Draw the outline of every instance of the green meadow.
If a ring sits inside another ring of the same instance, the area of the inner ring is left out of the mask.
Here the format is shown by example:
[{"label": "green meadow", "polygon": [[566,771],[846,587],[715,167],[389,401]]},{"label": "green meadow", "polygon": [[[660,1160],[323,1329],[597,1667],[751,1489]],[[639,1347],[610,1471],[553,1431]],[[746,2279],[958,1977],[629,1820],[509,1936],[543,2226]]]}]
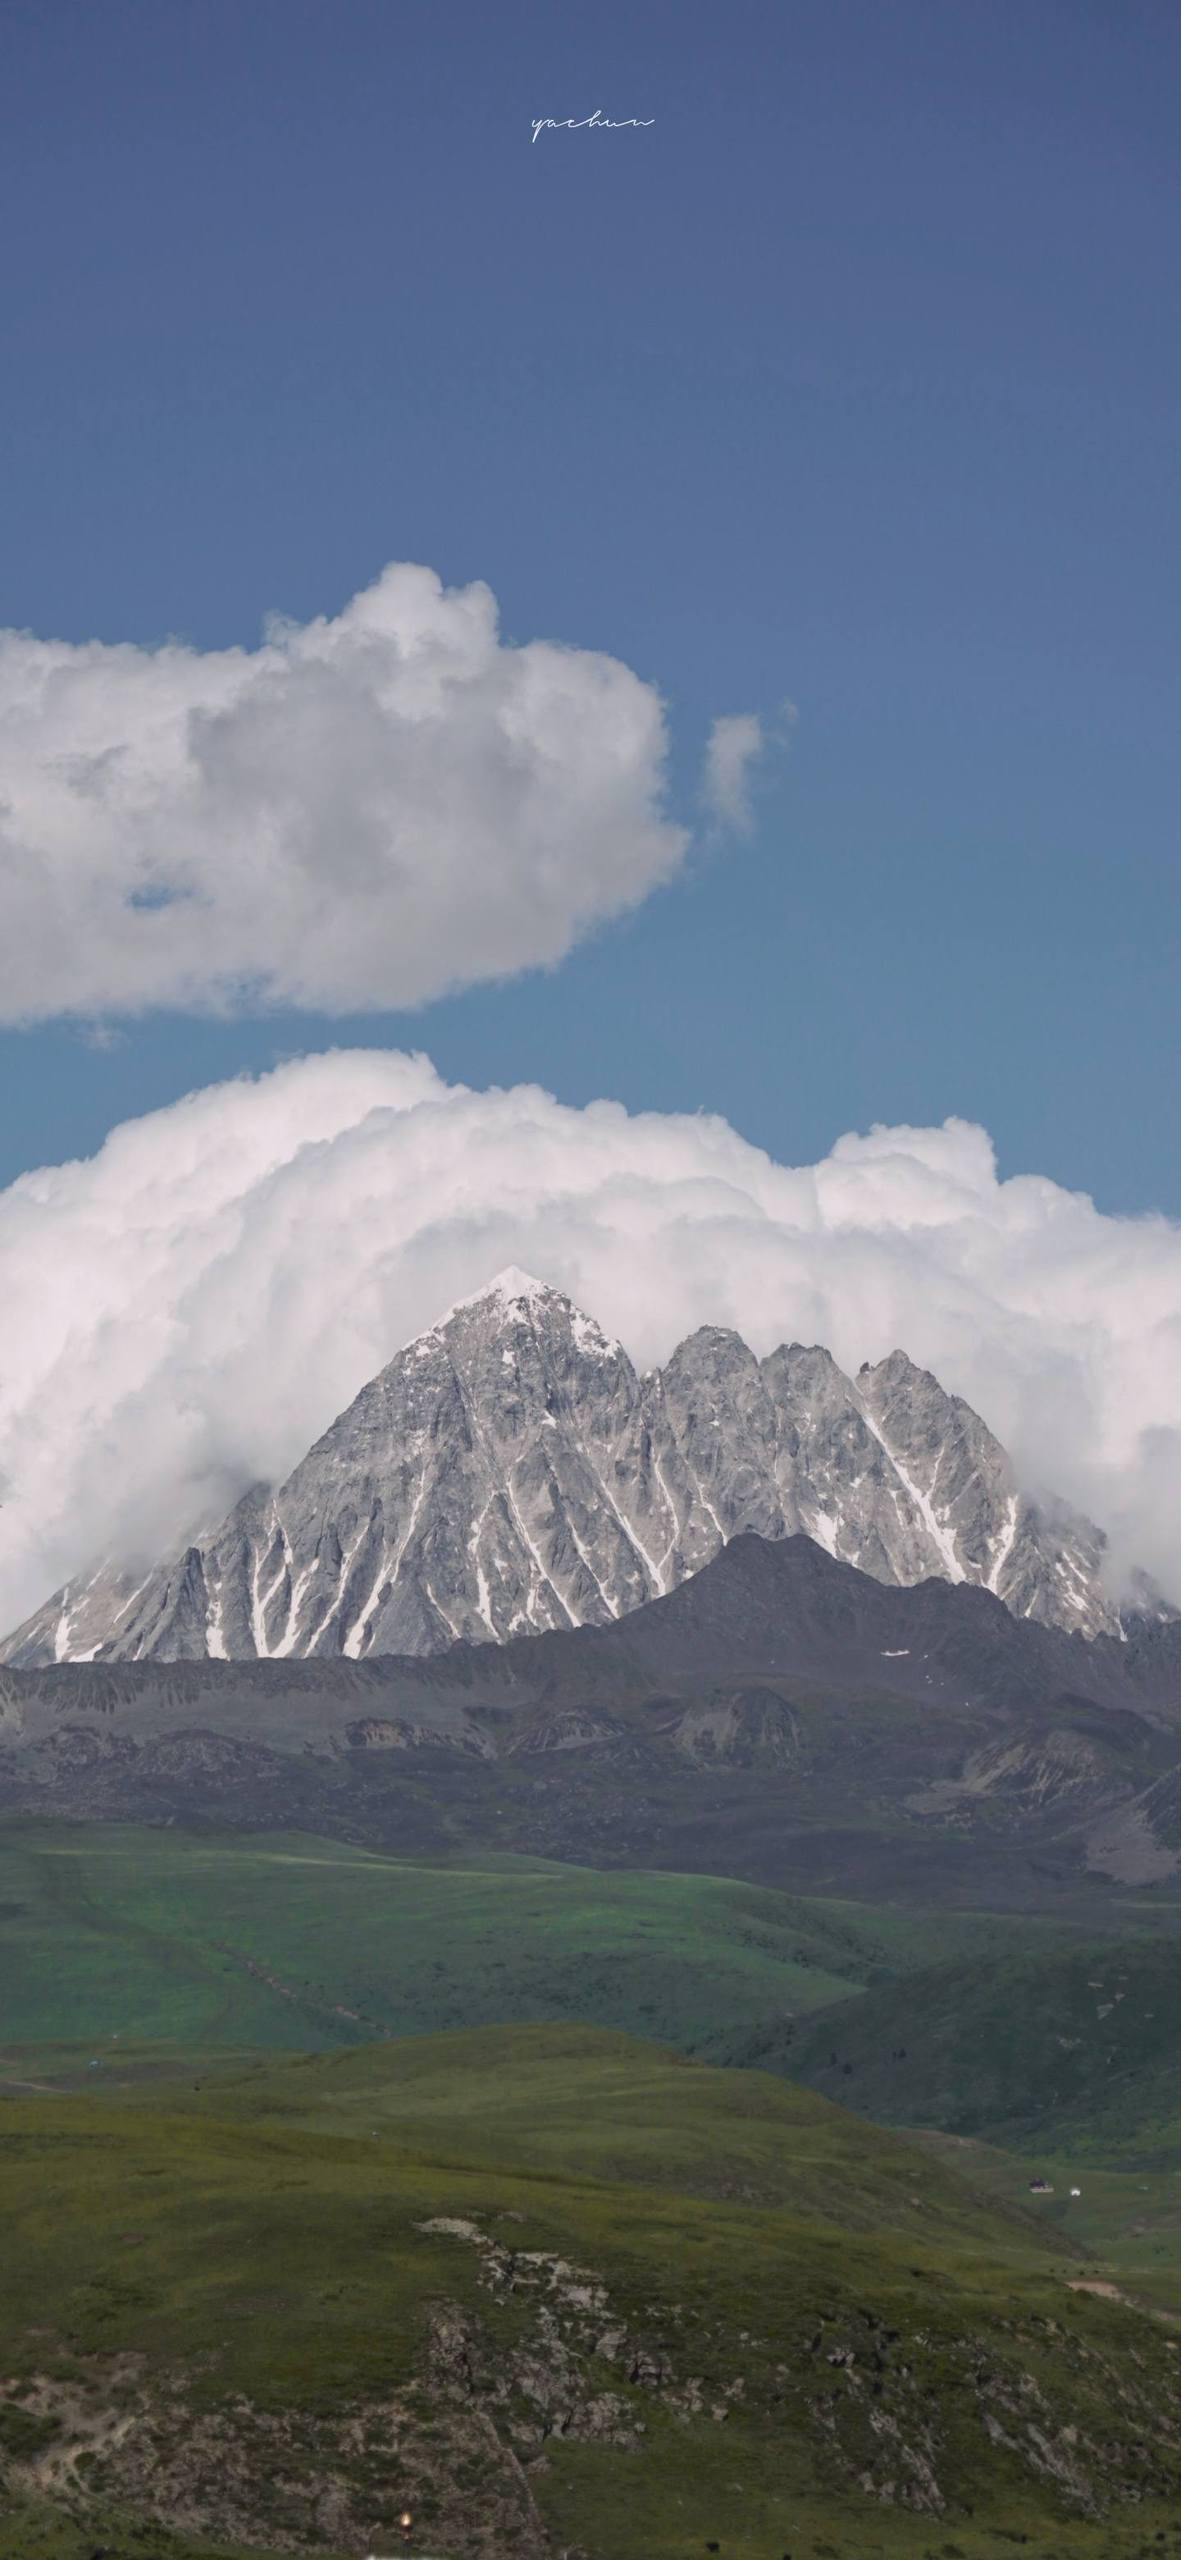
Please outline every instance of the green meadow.
[{"label": "green meadow", "polygon": [[[889,2560],[1137,2560],[1181,2550],[1181,2211],[1169,2162],[1172,1940],[1134,1903],[1103,1948],[1066,1922],[809,1900],[715,1878],[596,1871],[504,1856],[412,1862],[313,1838],[19,1822],[0,1827],[0,2560],[253,2560],[407,2550],[428,2560]],[[1056,2031],[1088,2157],[1081,2198],[1067,2194],[1078,2146],[1022,2142],[1021,2127],[1053,2131],[1062,2091],[1042,2051]],[[1134,2154],[1146,2094],[1158,2151]],[[1030,2198],[1035,2167],[1054,2193]]]},{"label": "green meadow", "polygon": [[780,2060],[773,2039],[787,2023],[955,1951],[979,1966],[1006,1956],[1015,1943],[1059,1944],[1064,1925],[982,1914],[935,1914],[806,1898],[718,1877],[585,1868],[491,1853],[415,1862],[308,1836],[16,1821],[0,1824],[0,2047],[57,2040],[105,2049],[112,2038],[300,2050],[505,2021],[580,2018],[723,2058]]},{"label": "green meadow", "polygon": [[1181,1945],[1173,1932],[1099,1937],[1080,1929],[1070,1941],[1024,1938],[982,1964],[963,1956],[876,1984],[871,1995],[788,2025],[774,2038],[774,2063],[878,2121],[977,2135],[1013,2148],[1070,2153],[1077,2160],[1181,2169]]},{"label": "green meadow", "polygon": [[295,2049],[515,2019],[578,2017],[697,2048],[768,2019],[828,2004],[867,1979],[881,1959],[880,1931],[865,1917],[724,1879],[584,1869],[506,1856],[421,1864],[297,1835],[250,1836],[92,1825],[14,1823],[0,1827],[0,2044],[132,2037]]},{"label": "green meadow", "polygon": [[[955,2548],[972,2560],[1023,2544],[1036,2555],[1134,2554],[1181,2512],[1181,2376],[1166,2325],[1071,2286],[1085,2272],[1058,2240],[941,2162],[773,2079],[712,2069],[599,2030],[520,2028],[222,2067],[204,2081],[8,2098],[0,2112],[0,2191],[9,2246],[0,2327],[9,2510],[0,2552],[70,2555],[99,2547],[113,2554],[380,2548],[407,2500],[422,2553],[579,2549],[600,2560],[684,2560],[716,2543],[724,2560],[882,2560]],[[1115,2485],[1135,2503],[1088,2516],[1042,2468],[1039,2440],[1094,2449],[1104,2504]],[[209,2532],[177,2537],[186,2500],[204,2508]],[[907,2510],[916,2480],[939,2504]],[[1013,2445],[992,2441],[983,2409]]]}]

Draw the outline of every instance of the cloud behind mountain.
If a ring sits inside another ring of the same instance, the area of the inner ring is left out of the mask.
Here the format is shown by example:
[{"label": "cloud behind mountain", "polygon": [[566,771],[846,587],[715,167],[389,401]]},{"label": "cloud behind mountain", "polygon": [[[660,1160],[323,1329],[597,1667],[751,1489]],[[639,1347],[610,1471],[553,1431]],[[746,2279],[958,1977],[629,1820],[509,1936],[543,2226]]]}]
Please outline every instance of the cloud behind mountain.
[{"label": "cloud behind mountain", "polygon": [[999,1180],[988,1135],[964,1122],[843,1137],[817,1166],[782,1167],[716,1117],[631,1114],[610,1101],[572,1110],[536,1086],[483,1092],[445,1084],[425,1058],[355,1050],[308,1057],[255,1080],[216,1086],[114,1131],[96,1158],[25,1175],[0,1197],[0,1623],[9,1627],[97,1553],[150,1561],[193,1526],[215,1521],[249,1481],[280,1477],[394,1351],[506,1264],[517,1263],[567,1291],[647,1365],[701,1322],[732,1324],[763,1354],[783,1339],[825,1343],[847,1370],[901,1346],[975,1406],[1010,1449],[1029,1490],[1055,1487],[1113,1532],[1117,1564],[1141,1562],[1176,1594],[1181,1572],[1181,1229],[1158,1217],[1116,1220],[1040,1176]]}]

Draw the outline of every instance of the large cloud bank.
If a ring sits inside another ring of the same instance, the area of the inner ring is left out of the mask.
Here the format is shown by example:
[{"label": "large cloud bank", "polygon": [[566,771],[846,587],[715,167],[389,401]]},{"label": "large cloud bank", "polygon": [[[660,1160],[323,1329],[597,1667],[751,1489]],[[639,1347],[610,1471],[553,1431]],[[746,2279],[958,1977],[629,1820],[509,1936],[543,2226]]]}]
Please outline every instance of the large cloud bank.
[{"label": "large cloud bank", "polygon": [[717,1118],[630,1115],[611,1102],[570,1110],[536,1087],[483,1093],[445,1085],[423,1057],[340,1051],[216,1088],[115,1130],[95,1159],[23,1176],[0,1199],[0,1628],[7,1629],[96,1554],[151,1560],[195,1522],[216,1519],[248,1481],[279,1476],[398,1346],[512,1261],[565,1288],[648,1364],[701,1320],[736,1325],[760,1352],[784,1338],[826,1342],[847,1368],[901,1345],[979,1407],[1012,1450],[1030,1485],[1054,1484],[1114,1532],[1117,1558],[1141,1561],[1181,1592],[1181,1229],[1159,1218],[1115,1221],[1041,1177],[998,1181],[988,1136],[964,1122],[846,1137],[815,1167],[780,1167]]},{"label": "large cloud bank", "polygon": [[413,1005],[451,988],[557,960],[597,921],[629,909],[677,870],[688,841],[664,810],[665,719],[659,695],[615,658],[544,641],[507,645],[487,586],[445,591],[431,570],[394,565],[334,618],[274,627],[256,651],[44,642],[18,632],[0,633],[0,1021],[267,1001],[332,1010]]}]

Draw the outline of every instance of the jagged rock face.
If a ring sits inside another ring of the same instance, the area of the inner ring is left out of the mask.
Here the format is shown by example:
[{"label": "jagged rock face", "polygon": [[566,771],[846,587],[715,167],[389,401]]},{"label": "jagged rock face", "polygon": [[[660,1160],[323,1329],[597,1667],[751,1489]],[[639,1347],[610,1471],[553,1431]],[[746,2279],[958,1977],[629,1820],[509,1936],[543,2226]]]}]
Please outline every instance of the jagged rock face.
[{"label": "jagged rock face", "polygon": [[62,1661],[84,1662],[93,1660],[132,1605],[143,1582],[111,1565],[104,1564],[88,1577],[69,1582],[10,1640],[13,1660],[35,1664]]},{"label": "jagged rock face", "polygon": [[7,1643],[6,1659],[25,1666],[55,1659],[232,1658],[432,1653],[457,1640],[501,1641],[518,1634],[607,1622],[674,1588],[743,1530],[774,1539],[803,1531],[832,1554],[887,1583],[912,1584],[933,1576],[985,1585],[1019,1614],[1093,1634],[1119,1624],[1100,1582],[1102,1534],[1073,1514],[1042,1511],[1019,1492],[1006,1454],[977,1414],[899,1352],[850,1381],[824,1349],[785,1345],[760,1362],[736,1333],[708,1326],[687,1338],[662,1370],[640,1378],[623,1349],[557,1291],[511,1271],[399,1354],[358,1396],[277,1490],[251,1490],[215,1534],[133,1591],[114,1573],[60,1594]]}]

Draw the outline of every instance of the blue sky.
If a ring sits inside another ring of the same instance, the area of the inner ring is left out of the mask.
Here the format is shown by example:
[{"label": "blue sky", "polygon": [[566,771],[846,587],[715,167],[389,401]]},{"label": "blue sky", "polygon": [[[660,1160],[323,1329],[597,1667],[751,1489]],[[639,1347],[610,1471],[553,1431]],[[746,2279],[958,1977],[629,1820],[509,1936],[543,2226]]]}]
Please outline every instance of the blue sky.
[{"label": "blue sky", "polygon": [[[713,715],[797,703],[793,753],[770,772],[749,840],[700,844],[682,878],[550,971],[397,1015],[149,1016],[97,1048],[67,1025],[2,1035],[3,1174],[92,1148],[110,1123],[221,1074],[334,1041],[423,1045],[445,1074],[481,1084],[535,1078],[572,1102],[609,1092],[635,1107],[718,1109],[780,1158],[810,1160],[846,1128],[964,1114],[991,1127],[1005,1171],[1041,1170],[1117,1209],[1181,1208],[1171,1109],[1178,1073],[1178,333],[1175,327],[1181,19],[1157,5],[861,5],[538,8],[239,0],[91,8],[41,0],[7,10],[0,192],[9,255],[0,294],[6,372],[0,484],[0,622],[71,640],[253,642],[266,612],[332,613],[392,558],[491,583],[511,638],[550,637],[612,652],[666,693],[684,814]],[[590,113],[656,118],[645,132],[528,134],[533,116]]]}]

